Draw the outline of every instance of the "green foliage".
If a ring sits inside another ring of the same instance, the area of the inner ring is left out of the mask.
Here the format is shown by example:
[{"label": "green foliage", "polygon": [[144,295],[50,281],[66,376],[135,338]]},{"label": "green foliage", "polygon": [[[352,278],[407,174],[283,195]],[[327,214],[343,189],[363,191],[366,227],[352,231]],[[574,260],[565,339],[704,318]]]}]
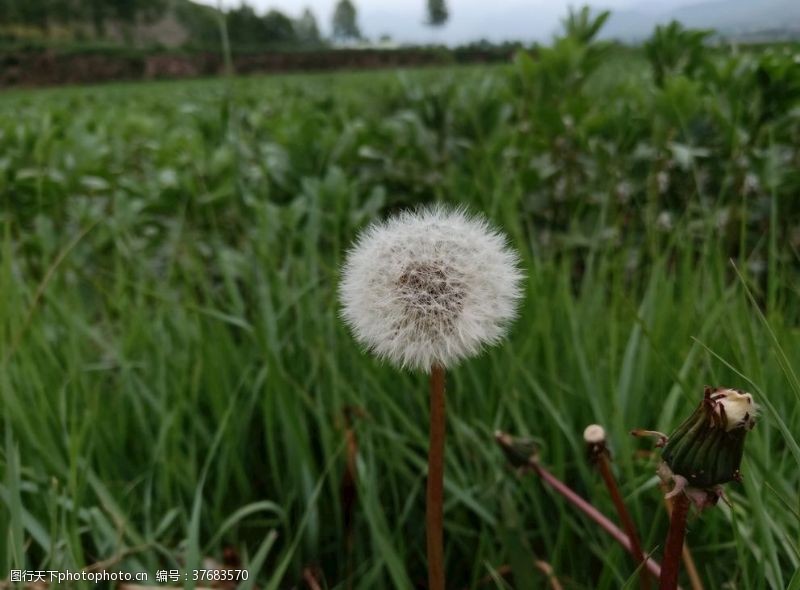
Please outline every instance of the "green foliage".
[{"label": "green foliage", "polygon": [[[321,585],[332,588],[414,588],[424,570],[424,483],[427,413],[425,378],[398,372],[361,352],[338,318],[336,288],[343,253],[362,227],[396,209],[440,200],[483,212],[508,233],[529,276],[520,317],[506,343],[449,373],[445,511],[448,570],[452,587],[478,587],[485,578],[516,587],[542,587],[546,580],[529,562],[540,558],[574,588],[617,589],[632,577],[633,564],[611,540],[531,478],[516,480],[490,439],[497,428],[536,438],[543,461],[608,515],[614,510],[585,460],[580,433],[590,421],[606,426],[621,482],[648,551],[659,553],[667,524],[647,445],[627,435],[632,426],[671,430],[699,400],[704,383],[749,389],[764,409],[744,451],[743,484],[728,486],[730,501],[694,522],[689,537],[707,587],[785,588],[799,567],[800,405],[797,282],[800,227],[796,51],[708,54],[706,74],[666,71],[659,85],[645,56],[573,33],[507,67],[258,78],[8,92],[1,97],[0,150],[0,504],[0,568],[77,570],[100,560],[118,558],[114,568],[150,573],[233,554],[252,570],[249,587],[300,587],[304,568],[319,569]],[[354,476],[359,494],[352,523],[341,493],[346,449],[346,413],[359,442]],[[517,578],[503,582],[506,563]]]},{"label": "green foliage", "polygon": [[761,56],[756,72],[756,84],[761,100],[761,121],[766,122],[776,119],[787,113],[791,113],[800,106],[800,68],[796,59],[788,59],[792,55],[790,50],[781,52],[769,51]]},{"label": "green foliage", "polygon": [[583,44],[587,44],[594,40],[601,29],[610,16],[610,11],[602,11],[594,15],[588,6],[584,6],[578,10],[571,8],[562,23],[565,32],[565,36],[576,40]]},{"label": "green foliage", "polygon": [[661,86],[668,75],[684,75],[688,77],[692,77],[700,73],[703,67],[708,64],[709,52],[704,46],[712,32],[705,30],[688,30],[683,28],[681,24],[673,20],[670,24],[656,27],[654,34],[644,45],[645,54],[650,62],[656,83]]}]

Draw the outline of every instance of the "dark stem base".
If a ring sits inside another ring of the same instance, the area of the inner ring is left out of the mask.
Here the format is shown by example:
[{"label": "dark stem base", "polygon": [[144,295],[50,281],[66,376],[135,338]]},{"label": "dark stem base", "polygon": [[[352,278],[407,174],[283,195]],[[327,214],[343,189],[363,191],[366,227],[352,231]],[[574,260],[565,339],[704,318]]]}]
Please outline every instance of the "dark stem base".
[{"label": "dark stem base", "polygon": [[[630,541],[632,557],[636,563],[637,567],[645,563],[645,557],[637,531],[631,515],[626,506],[611,469],[609,458],[605,453],[601,453],[598,457],[598,466],[601,476],[605,483],[624,529]],[[640,587],[644,590],[650,590],[650,580],[647,568],[642,568],[640,575]]]},{"label": "dark stem base", "polygon": [[686,530],[686,522],[690,504],[688,496],[683,492],[674,498],[669,530],[667,537],[659,587],[660,590],[673,590],[677,589],[680,565]]},{"label": "dark stem base", "polygon": [[443,366],[433,365],[430,376],[430,421],[427,488],[426,499],[426,528],[429,583],[428,590],[445,590],[445,581],[443,540],[443,490],[445,430],[445,374]]}]

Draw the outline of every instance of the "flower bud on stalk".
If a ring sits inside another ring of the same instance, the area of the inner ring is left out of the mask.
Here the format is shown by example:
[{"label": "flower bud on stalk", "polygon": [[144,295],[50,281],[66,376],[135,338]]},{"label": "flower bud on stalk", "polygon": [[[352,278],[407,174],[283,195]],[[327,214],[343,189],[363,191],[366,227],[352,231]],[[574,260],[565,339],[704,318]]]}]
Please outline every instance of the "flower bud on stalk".
[{"label": "flower bud on stalk", "polygon": [[[740,478],[740,466],[745,436],[754,427],[756,408],[751,394],[735,389],[705,387],[703,400],[694,412],[670,437],[664,448],[662,456],[667,468],[661,470],[662,478],[675,481],[675,487],[670,496],[689,488],[690,496],[700,508],[715,504],[720,494],[720,485]],[[705,494],[693,494],[691,489],[706,490]]]},{"label": "flower bud on stalk", "polygon": [[[582,433],[590,460],[596,465],[607,488],[618,515],[631,544],[631,553],[637,566],[646,562],[640,539],[632,517],[626,506],[611,468],[611,456],[607,443],[605,430],[600,424],[589,424]],[[640,583],[642,590],[649,590],[650,582],[647,571],[643,569],[640,573]]]},{"label": "flower bud on stalk", "polygon": [[674,482],[674,488],[665,496],[673,499],[673,507],[665,547],[664,558],[660,581],[660,590],[673,590],[677,587],[680,559],[684,543],[687,515],[692,501],[699,510],[715,505],[722,494],[722,484],[741,478],[740,470],[745,435],[753,428],[757,409],[750,394],[737,389],[705,387],[703,401],[687,420],[669,437],[664,447],[659,475],[665,483]]}]

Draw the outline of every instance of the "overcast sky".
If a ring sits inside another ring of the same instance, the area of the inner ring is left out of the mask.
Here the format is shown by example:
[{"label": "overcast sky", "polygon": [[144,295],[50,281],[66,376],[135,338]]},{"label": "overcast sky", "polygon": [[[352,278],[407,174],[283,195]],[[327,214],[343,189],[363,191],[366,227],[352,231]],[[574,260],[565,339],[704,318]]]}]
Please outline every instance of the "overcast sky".
[{"label": "overcast sky", "polygon": [[[423,25],[427,0],[353,0],[358,12],[359,24],[363,33],[372,39],[387,33],[398,42],[428,42],[463,43],[484,38],[495,41],[510,40],[548,40],[559,27],[560,19],[567,11],[569,5],[580,5],[584,3],[567,0],[448,0],[451,16],[447,24],[441,29],[434,30]],[[261,14],[274,7],[290,16],[297,17],[306,6],[312,9],[324,34],[329,32],[332,13],[337,0],[248,0]],[[590,3],[599,7],[647,9],[655,4],[662,10],[679,5],[691,3],[696,0],[598,0]],[[241,0],[221,0],[224,7],[238,6]],[[217,0],[201,0],[206,4],[217,5]]]}]

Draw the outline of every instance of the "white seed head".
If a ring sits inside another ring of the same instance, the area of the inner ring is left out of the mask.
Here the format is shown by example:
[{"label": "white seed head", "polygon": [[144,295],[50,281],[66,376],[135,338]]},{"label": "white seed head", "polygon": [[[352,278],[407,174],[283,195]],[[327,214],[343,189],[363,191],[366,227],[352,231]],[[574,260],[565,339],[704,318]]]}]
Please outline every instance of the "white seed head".
[{"label": "white seed head", "polygon": [[606,438],[605,431],[601,425],[597,424],[591,424],[585,428],[583,435],[585,442],[589,444],[599,444],[604,442]]},{"label": "white seed head", "polygon": [[724,415],[726,422],[725,427],[727,431],[740,427],[751,428],[754,422],[757,409],[751,394],[733,389],[720,389],[712,394],[712,399],[717,402],[716,410],[721,416]]},{"label": "white seed head", "polygon": [[485,219],[467,214],[463,209],[451,209],[438,206],[403,213],[372,225],[362,232],[347,256],[339,289],[343,317],[358,341],[375,354],[399,366],[427,371],[435,364],[450,366],[459,360],[477,354],[484,345],[491,345],[502,339],[510,322],[514,317],[521,294],[518,256],[508,245],[505,237],[489,225]]}]

